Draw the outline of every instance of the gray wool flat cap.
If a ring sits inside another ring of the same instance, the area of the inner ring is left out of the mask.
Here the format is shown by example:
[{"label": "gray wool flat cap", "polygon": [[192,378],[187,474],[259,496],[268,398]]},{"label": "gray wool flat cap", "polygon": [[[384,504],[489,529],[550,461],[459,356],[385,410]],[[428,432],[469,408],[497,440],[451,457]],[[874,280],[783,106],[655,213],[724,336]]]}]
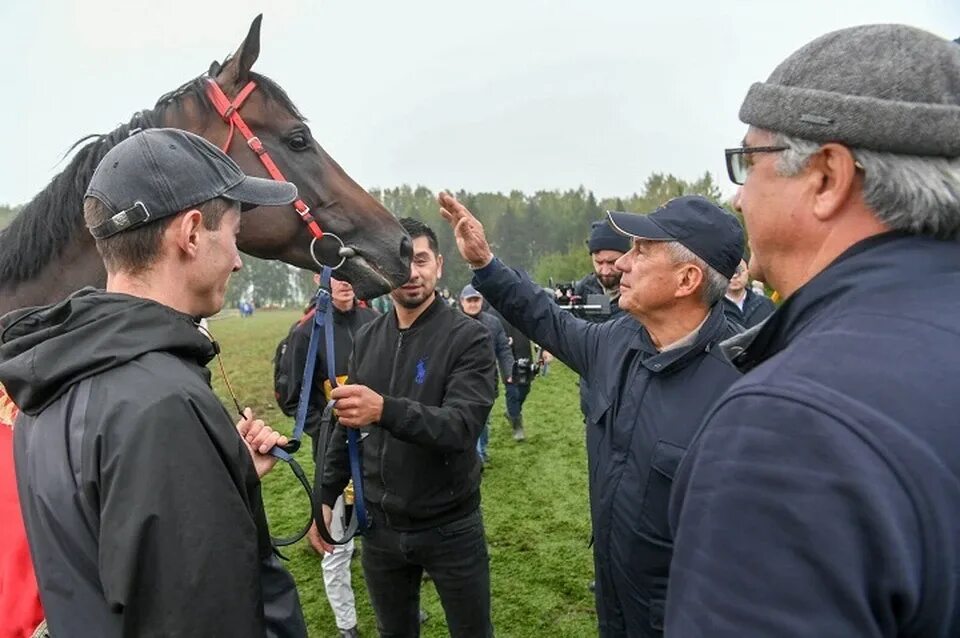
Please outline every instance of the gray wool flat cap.
[{"label": "gray wool flat cap", "polygon": [[819,142],[840,142],[847,146],[910,155],[960,157],[960,45],[920,29],[902,25],[864,25],[831,32],[803,46],[779,65],[765,82],[753,83],[739,111],[740,120],[752,126]]}]

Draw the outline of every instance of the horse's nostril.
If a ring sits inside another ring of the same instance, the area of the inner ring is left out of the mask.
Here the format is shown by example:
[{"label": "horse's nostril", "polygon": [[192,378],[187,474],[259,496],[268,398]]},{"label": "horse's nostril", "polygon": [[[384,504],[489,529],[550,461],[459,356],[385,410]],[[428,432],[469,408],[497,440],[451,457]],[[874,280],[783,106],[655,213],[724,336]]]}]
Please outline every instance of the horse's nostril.
[{"label": "horse's nostril", "polygon": [[412,243],[409,237],[404,236],[402,239],[400,245],[400,253],[401,257],[408,260],[412,258],[413,252]]}]

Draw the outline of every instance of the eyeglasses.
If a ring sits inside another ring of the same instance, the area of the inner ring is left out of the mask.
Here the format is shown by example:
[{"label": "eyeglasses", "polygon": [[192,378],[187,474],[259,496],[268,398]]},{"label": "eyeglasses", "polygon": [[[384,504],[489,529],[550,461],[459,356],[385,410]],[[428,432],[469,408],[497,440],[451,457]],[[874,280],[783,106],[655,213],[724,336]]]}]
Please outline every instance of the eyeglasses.
[{"label": "eyeglasses", "polygon": [[725,149],[726,166],[729,178],[734,184],[743,185],[747,176],[748,170],[752,166],[753,161],[750,155],[756,153],[768,153],[781,152],[787,150],[789,146],[757,146],[755,147],[741,147]]},{"label": "eyeglasses", "polygon": [[[743,185],[746,179],[749,168],[753,165],[753,161],[750,155],[756,153],[770,153],[781,152],[789,149],[789,146],[758,146],[754,147],[741,147],[725,149],[726,165],[729,179],[735,184],[739,185]],[[865,172],[865,168],[858,160],[854,159],[854,166],[858,171]]]}]

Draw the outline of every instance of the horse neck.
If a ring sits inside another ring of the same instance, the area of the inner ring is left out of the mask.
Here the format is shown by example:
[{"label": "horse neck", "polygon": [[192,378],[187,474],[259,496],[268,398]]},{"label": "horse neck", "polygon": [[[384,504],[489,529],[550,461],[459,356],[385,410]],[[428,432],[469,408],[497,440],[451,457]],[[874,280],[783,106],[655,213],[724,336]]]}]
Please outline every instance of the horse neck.
[{"label": "horse neck", "polygon": [[110,133],[95,139],[80,148],[66,169],[54,178],[49,185],[24,207],[18,216],[0,235],[0,315],[15,309],[56,303],[75,291],[86,286],[103,287],[106,282],[106,272],[93,240],[83,221],[83,196],[98,162],[109,149],[127,137],[133,129],[166,126],[198,128],[198,123],[177,121],[170,109],[158,113],[147,111],[136,114],[128,124],[122,125]]},{"label": "horse neck", "polygon": [[65,298],[75,291],[87,286],[103,287],[106,282],[106,271],[91,237],[89,241],[83,241],[79,237],[71,240],[61,253],[52,259],[32,278],[10,285],[0,286],[0,315],[19,308],[52,304]]},{"label": "horse neck", "polygon": [[[23,307],[44,305],[58,301],[78,289],[88,285],[101,286],[105,283],[106,273],[95,247],[93,239],[85,230],[82,207],[82,193],[76,181],[89,181],[89,176],[82,176],[74,162],[60,174],[27,205],[0,236],[0,272],[0,313]],[[9,261],[14,255],[19,263],[14,264]]]}]

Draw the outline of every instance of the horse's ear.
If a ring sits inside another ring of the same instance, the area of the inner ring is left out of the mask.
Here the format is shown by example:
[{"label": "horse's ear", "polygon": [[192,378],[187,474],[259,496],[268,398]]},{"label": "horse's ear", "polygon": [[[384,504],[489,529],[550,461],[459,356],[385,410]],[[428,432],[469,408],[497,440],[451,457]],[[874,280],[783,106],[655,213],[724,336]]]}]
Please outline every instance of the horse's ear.
[{"label": "horse's ear", "polygon": [[249,80],[250,71],[259,56],[260,46],[260,31],[262,19],[262,13],[253,20],[246,37],[234,55],[230,57],[223,67],[218,70],[217,76],[218,80],[222,80],[221,84],[232,82],[238,85],[246,84]]},{"label": "horse's ear", "polygon": [[208,77],[215,78],[220,73],[221,67],[220,63],[217,60],[212,61],[208,71]]}]

